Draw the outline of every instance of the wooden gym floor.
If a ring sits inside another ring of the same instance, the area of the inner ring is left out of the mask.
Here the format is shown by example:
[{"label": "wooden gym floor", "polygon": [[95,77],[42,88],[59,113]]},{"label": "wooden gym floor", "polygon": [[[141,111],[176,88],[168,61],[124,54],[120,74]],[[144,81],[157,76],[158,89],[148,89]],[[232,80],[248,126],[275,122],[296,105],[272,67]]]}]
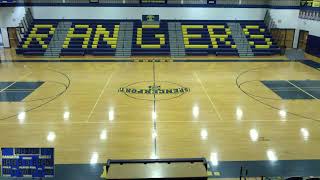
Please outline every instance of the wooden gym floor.
[{"label": "wooden gym floor", "polygon": [[[0,83],[11,82],[1,88],[0,117],[0,147],[55,147],[56,163],[63,164],[105,162],[109,158],[125,159],[130,158],[162,158],[207,157],[210,161],[255,160],[281,159],[285,160],[298,159],[319,159],[320,139],[320,102],[317,98],[302,100],[288,100],[282,99],[260,81],[273,80],[320,80],[320,71],[298,62],[227,62],[195,63],[187,62],[175,63],[171,62],[147,63],[70,63],[2,63],[0,67]],[[184,93],[154,94],[139,94],[133,92],[148,88],[162,90],[185,89]],[[39,87],[31,90],[27,84],[13,89],[20,82],[39,82],[45,82]],[[30,92],[21,102],[8,102],[17,95]],[[121,88],[126,90],[131,89],[130,93],[121,92]]]}]

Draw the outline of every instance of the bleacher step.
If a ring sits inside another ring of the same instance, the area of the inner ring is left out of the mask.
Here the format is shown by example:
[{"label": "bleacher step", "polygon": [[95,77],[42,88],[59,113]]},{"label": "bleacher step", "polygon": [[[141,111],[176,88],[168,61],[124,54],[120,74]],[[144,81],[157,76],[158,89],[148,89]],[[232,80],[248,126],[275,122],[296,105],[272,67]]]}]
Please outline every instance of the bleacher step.
[{"label": "bleacher step", "polygon": [[168,25],[169,37],[170,53],[172,57],[182,57],[186,56],[183,40],[183,37],[181,29],[181,23],[179,22],[169,22]]},{"label": "bleacher step", "polygon": [[254,55],[249,44],[241,26],[239,23],[227,23],[230,28],[232,32],[232,34],[234,41],[237,46],[237,49],[240,57],[254,57]]},{"label": "bleacher step", "polygon": [[62,46],[67,35],[68,31],[72,24],[72,22],[62,22],[64,21],[60,22],[59,23],[58,25],[51,41],[49,44],[48,48],[45,53],[44,56],[47,57],[59,57],[61,52]]},{"label": "bleacher step", "polygon": [[115,57],[130,57],[132,53],[131,51],[132,47],[133,28],[134,25],[133,22],[120,22],[119,35],[118,34],[117,46],[116,50]]}]

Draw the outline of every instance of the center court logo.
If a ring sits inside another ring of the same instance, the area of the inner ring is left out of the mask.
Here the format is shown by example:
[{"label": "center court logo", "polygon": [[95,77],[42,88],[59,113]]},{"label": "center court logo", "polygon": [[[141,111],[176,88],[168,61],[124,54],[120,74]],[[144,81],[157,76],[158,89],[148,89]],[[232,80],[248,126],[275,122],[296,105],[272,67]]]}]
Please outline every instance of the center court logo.
[{"label": "center court logo", "polygon": [[161,100],[167,100],[176,98],[190,92],[190,88],[185,87],[180,85],[179,84],[166,81],[155,81],[157,82],[149,81],[141,81],[143,82],[138,82],[131,84],[128,85],[124,87],[120,87],[118,90],[119,93],[122,93],[129,97],[136,99],[153,101],[154,100],[158,101]]}]

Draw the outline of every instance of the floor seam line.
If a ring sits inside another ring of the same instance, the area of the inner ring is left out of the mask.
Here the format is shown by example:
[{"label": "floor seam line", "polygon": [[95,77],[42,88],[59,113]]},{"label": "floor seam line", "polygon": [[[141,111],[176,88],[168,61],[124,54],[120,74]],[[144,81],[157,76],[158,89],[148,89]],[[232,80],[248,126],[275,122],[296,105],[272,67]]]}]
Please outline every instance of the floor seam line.
[{"label": "floor seam line", "polygon": [[202,82],[195,71],[193,73],[197,80],[201,86],[203,91],[204,91],[210,102],[212,106],[212,107],[217,114],[219,119],[222,120],[222,118],[217,108],[209,95],[204,86]]},{"label": "floor seam line", "polygon": [[109,84],[113,76],[114,72],[112,72],[109,77],[104,86],[97,100],[96,101],[96,102],[90,112],[87,118],[87,121],[85,122],[89,122],[90,119],[96,107],[102,96],[102,95],[104,92],[106,88]]}]

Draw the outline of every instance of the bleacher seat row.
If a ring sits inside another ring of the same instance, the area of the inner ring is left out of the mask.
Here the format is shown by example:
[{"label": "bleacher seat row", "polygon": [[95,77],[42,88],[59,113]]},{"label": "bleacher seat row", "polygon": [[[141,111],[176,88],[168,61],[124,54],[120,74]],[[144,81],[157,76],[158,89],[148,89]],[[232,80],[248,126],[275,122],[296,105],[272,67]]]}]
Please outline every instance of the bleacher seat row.
[{"label": "bleacher seat row", "polygon": [[[71,26],[63,43],[60,55],[65,56],[101,55],[106,56],[114,56],[116,51],[121,21],[112,21],[94,22],[90,23],[86,22],[74,22]],[[191,56],[206,55],[238,56],[237,47],[233,39],[231,30],[226,23],[205,21],[181,21],[181,29],[183,36],[183,41],[186,54]],[[158,24],[144,24],[140,21],[136,20],[134,22],[131,50],[133,56],[152,55],[170,55],[169,34],[168,25],[168,21],[162,21]],[[16,50],[17,54],[30,55],[44,55],[45,52],[55,32],[58,23],[57,21],[47,22],[35,22],[30,29],[29,29]],[[255,55],[270,55],[279,54],[280,50],[272,38],[263,22],[259,23],[255,22],[251,23],[250,22],[240,24]]]},{"label": "bleacher seat row", "polygon": [[140,22],[136,22],[134,25],[133,39],[132,44],[132,55],[136,55],[140,56],[145,55],[170,55],[169,38],[168,31],[168,27],[167,23],[162,23],[154,25],[144,25]]},{"label": "bleacher seat row", "polygon": [[119,24],[113,23],[113,24],[110,23],[106,24],[73,24],[69,30],[66,38],[62,47],[61,55],[65,56],[70,55],[86,55],[84,54],[93,55],[114,55],[116,50],[119,30]]},{"label": "bleacher seat row", "polygon": [[33,25],[22,39],[22,41],[20,45],[19,43],[17,50],[16,48],[16,52],[17,54],[30,55],[44,55],[45,52],[52,38],[54,33],[57,26],[57,23],[47,24],[42,24],[38,23],[38,24]]},{"label": "bleacher seat row", "polygon": [[243,23],[241,25],[253,52],[255,56],[266,55],[271,55],[280,54],[280,49],[276,44],[272,38],[271,34],[267,31],[267,26],[263,23],[253,23],[255,24],[249,23]]},{"label": "bleacher seat row", "polygon": [[237,56],[238,54],[235,43],[233,41],[230,28],[225,24],[213,24],[215,25],[210,24],[200,25],[187,23],[182,25],[182,30],[184,41],[187,56],[188,55],[233,55]]}]

